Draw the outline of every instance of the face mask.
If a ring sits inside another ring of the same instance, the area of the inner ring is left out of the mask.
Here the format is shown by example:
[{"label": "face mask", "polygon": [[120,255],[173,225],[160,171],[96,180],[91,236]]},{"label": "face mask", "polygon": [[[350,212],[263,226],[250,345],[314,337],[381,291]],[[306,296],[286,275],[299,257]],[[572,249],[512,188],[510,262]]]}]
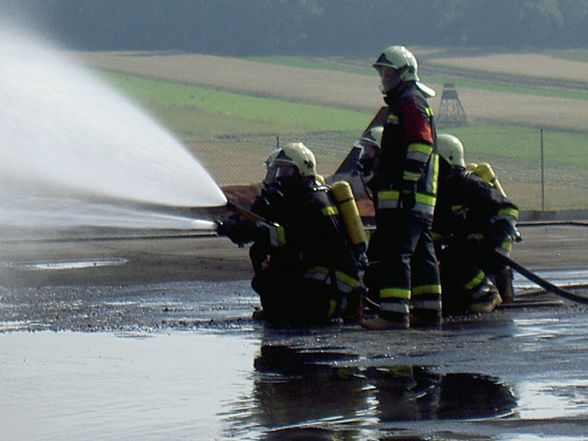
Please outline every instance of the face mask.
[{"label": "face mask", "polygon": [[377,166],[379,155],[379,150],[376,146],[368,144],[362,147],[362,151],[358,160],[358,168],[365,177],[374,172]]},{"label": "face mask", "polygon": [[401,81],[400,75],[396,69],[389,67],[382,66],[377,68],[381,80],[380,89],[383,94],[388,93],[399,85]]},{"label": "face mask", "polygon": [[266,175],[264,179],[264,184],[269,185],[275,185],[299,177],[298,170],[296,166],[288,164],[273,164],[268,167]]}]

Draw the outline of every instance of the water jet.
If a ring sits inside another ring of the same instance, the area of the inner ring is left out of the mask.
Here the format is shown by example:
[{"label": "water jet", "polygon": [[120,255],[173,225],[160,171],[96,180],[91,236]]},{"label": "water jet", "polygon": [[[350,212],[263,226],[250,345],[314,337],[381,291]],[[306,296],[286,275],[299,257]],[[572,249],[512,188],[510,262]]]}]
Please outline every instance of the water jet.
[{"label": "water jet", "polygon": [[2,154],[0,160],[0,225],[8,229],[17,227],[51,229],[73,228],[83,226],[126,228],[178,228],[185,229],[212,228],[212,221],[194,221],[190,214],[177,208],[195,207],[220,207],[226,204],[225,195],[198,161],[178,140],[137,105],[99,80],[88,70],[76,64],[73,58],[53,45],[14,26],[3,26],[0,30],[0,56],[4,65],[0,74],[0,91],[3,101],[0,111],[0,132],[2,136]]}]

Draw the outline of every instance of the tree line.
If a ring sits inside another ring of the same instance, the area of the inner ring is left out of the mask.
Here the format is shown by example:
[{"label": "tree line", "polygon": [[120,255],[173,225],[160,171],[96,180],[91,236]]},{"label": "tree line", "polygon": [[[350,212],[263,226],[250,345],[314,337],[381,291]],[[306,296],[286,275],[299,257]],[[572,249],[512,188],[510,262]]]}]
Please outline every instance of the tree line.
[{"label": "tree line", "polygon": [[316,55],[366,53],[374,53],[391,44],[508,48],[512,50],[541,48],[584,47],[588,46],[588,0],[0,0],[2,14],[23,16],[35,27],[59,39],[73,49],[96,50],[173,50],[232,55],[298,54]]}]

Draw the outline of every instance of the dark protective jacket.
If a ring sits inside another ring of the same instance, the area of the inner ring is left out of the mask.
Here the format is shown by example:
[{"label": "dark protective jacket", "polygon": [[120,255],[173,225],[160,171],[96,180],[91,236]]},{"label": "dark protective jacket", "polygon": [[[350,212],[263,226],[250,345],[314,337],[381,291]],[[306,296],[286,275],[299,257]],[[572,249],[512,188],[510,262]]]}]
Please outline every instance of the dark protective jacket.
[{"label": "dark protective jacket", "polygon": [[280,189],[264,188],[251,207],[251,211],[279,225],[279,239],[268,245],[259,241],[254,244],[251,252],[254,268],[259,266],[256,261],[269,256],[268,266],[293,276],[316,281],[332,286],[341,293],[347,294],[359,285],[358,267],[343,224],[328,187],[312,185],[291,185]]},{"label": "dark protective jacket", "polygon": [[452,166],[441,158],[438,185],[438,194],[433,226],[433,231],[437,234],[447,238],[455,237],[460,238],[465,238],[473,234],[485,235],[491,227],[493,222],[499,217],[518,219],[518,207],[494,188],[487,182],[470,171],[460,167]]},{"label": "dark protective jacket", "polygon": [[425,98],[414,82],[408,82],[387,95],[385,100],[389,105],[388,113],[385,123],[381,146],[379,166],[375,173],[376,179],[374,183],[377,190],[377,209],[403,208],[401,191],[415,192],[416,202],[413,210],[432,216],[435,204],[438,157],[433,153],[435,142],[435,129],[431,110]]}]

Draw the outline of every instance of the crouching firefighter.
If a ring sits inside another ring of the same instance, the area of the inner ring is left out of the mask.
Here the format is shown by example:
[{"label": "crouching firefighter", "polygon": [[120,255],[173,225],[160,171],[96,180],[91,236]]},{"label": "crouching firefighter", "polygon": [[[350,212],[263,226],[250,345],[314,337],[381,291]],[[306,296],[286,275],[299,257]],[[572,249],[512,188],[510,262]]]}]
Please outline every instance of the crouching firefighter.
[{"label": "crouching firefighter", "polygon": [[[437,256],[440,262],[443,291],[443,303],[444,313],[480,312],[490,312],[502,303],[503,299],[495,284],[497,279],[504,274],[506,267],[495,256],[497,252],[509,256],[513,241],[521,240],[515,224],[519,215],[518,208],[507,198],[487,163],[480,167],[466,167],[463,146],[460,140],[454,136],[446,134],[439,134],[437,142],[437,149],[441,158],[439,172],[437,205],[435,211],[433,227]],[[509,293],[502,292],[503,297]]]},{"label": "crouching firefighter", "polygon": [[330,188],[322,184],[322,178],[317,175],[315,156],[303,143],[291,143],[272,152],[265,161],[267,171],[261,191],[249,210],[265,220],[255,222],[236,215],[219,225],[218,232],[226,235],[235,243],[241,245],[251,242],[250,257],[254,272],[252,287],[259,295],[263,310],[253,315],[276,323],[298,325],[327,323],[331,318],[357,319],[361,309],[361,293],[358,258],[364,251],[352,245]]}]

